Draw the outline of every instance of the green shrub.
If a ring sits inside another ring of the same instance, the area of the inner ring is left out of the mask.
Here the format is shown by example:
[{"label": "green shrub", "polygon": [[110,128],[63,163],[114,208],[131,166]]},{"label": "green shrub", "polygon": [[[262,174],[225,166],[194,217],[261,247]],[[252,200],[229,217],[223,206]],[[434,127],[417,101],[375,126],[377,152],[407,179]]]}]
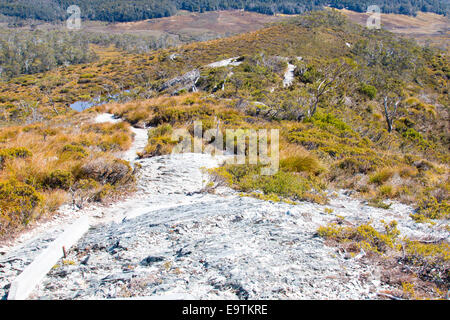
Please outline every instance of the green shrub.
[{"label": "green shrub", "polygon": [[73,159],[78,160],[85,158],[88,156],[88,152],[81,146],[73,144],[69,144],[64,146],[62,150],[63,156],[69,158]]},{"label": "green shrub", "polygon": [[174,124],[177,123],[185,123],[189,121],[211,116],[214,114],[214,109],[208,106],[203,106],[193,105],[193,106],[181,108],[179,107],[175,107],[157,108],[156,114],[150,122],[150,124],[155,126],[166,123]]},{"label": "green shrub", "polygon": [[273,175],[265,176],[261,174],[262,165],[227,165],[222,168],[210,171],[213,175],[221,177],[228,185],[242,192],[248,192],[261,191],[266,195],[276,195],[280,197],[293,200],[310,201],[321,203],[326,203],[326,197],[319,193],[326,187],[318,180],[304,177],[295,173],[280,171]]},{"label": "green shrub", "polygon": [[367,157],[362,156],[360,157],[348,157],[338,162],[337,166],[345,172],[349,174],[355,174],[359,173],[366,174],[370,172],[375,170],[380,163],[379,159]]},{"label": "green shrub", "polygon": [[361,84],[360,88],[359,89],[360,93],[361,93],[367,96],[371,99],[373,99],[375,98],[377,94],[377,90],[374,86],[365,84]]},{"label": "green shrub", "polygon": [[418,204],[416,208],[416,213],[411,215],[414,220],[418,222],[426,221],[429,219],[446,219],[450,218],[450,205],[445,199],[441,201],[432,196],[428,196],[419,200]]},{"label": "green shrub", "polygon": [[172,126],[169,124],[163,124],[151,130],[150,129],[148,135],[149,139],[160,136],[163,136],[172,134],[173,130]]},{"label": "green shrub", "polygon": [[7,229],[16,227],[22,225],[27,225],[32,220],[34,211],[44,198],[32,187],[16,180],[0,181],[0,233],[4,233]]},{"label": "green shrub", "polygon": [[321,74],[316,68],[314,65],[308,65],[306,71],[302,73],[297,73],[297,77],[298,76],[300,81],[304,83],[312,83],[318,79],[321,78]]},{"label": "green shrub", "polygon": [[387,210],[389,210],[391,208],[392,204],[387,204],[381,200],[376,198],[375,199],[371,199],[368,203],[368,205],[373,207],[382,209]]},{"label": "green shrub", "polygon": [[81,75],[80,74],[80,79],[88,79],[95,78],[95,75],[90,73],[86,73]]},{"label": "green shrub", "polygon": [[332,115],[334,114],[317,112],[313,117],[305,120],[305,122],[311,122],[315,124],[317,126],[323,129],[328,129],[330,124],[341,131],[350,131],[352,130],[350,126],[348,125],[343,121],[339,119],[336,116]]},{"label": "green shrub", "polygon": [[370,183],[374,184],[381,185],[386,182],[393,176],[394,172],[392,169],[388,168],[385,168],[381,170],[370,176],[369,181]]},{"label": "green shrub", "polygon": [[281,168],[287,171],[294,172],[305,172],[313,174],[319,173],[322,169],[318,159],[312,155],[304,155],[302,156],[292,156],[282,159],[280,163]]},{"label": "green shrub", "polygon": [[393,249],[397,238],[399,234],[396,221],[393,221],[389,224],[385,224],[385,232],[379,232],[374,227],[369,224],[364,224],[357,227],[348,226],[340,226],[336,224],[331,224],[327,226],[318,228],[318,232],[319,236],[339,242],[347,242],[351,241],[357,243],[358,247],[360,248],[380,254],[385,252],[389,249]]},{"label": "green shrub", "polygon": [[61,170],[56,170],[52,172],[44,179],[44,187],[51,189],[59,189],[68,190],[74,182],[74,178],[71,172],[69,172]]},{"label": "green shrub", "polygon": [[448,242],[442,241],[439,243],[423,243],[417,241],[406,239],[404,246],[401,262],[409,266],[409,270],[422,280],[435,282],[434,283],[446,291],[449,289],[449,273],[450,251],[450,246]]},{"label": "green shrub", "polygon": [[0,168],[2,168],[3,167],[6,160],[16,158],[27,158],[32,157],[32,152],[29,150],[25,148],[21,147],[17,148],[14,148],[0,149]]},{"label": "green shrub", "polygon": [[97,158],[85,164],[81,167],[79,171],[76,175],[78,179],[83,179],[87,180],[91,179],[95,181],[99,182],[103,185],[109,184],[111,185],[124,184],[129,182],[134,181],[133,170],[128,162],[124,160],[116,159]]},{"label": "green shrub", "polygon": [[386,198],[392,198],[394,195],[394,188],[390,185],[381,185],[378,189],[378,193],[381,197]]},{"label": "green shrub", "polygon": [[109,184],[105,184],[100,191],[95,194],[94,200],[98,202],[103,202],[109,199],[110,198],[117,192],[116,187]]}]

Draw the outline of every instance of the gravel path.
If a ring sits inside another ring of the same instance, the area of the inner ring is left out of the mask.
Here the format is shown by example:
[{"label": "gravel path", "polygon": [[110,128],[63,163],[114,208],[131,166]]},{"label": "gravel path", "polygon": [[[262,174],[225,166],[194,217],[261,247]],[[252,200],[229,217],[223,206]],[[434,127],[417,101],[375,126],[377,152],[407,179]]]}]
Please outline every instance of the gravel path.
[{"label": "gravel path", "polygon": [[288,62],[288,67],[285,73],[283,82],[283,86],[285,87],[289,87],[292,85],[294,78],[294,72],[296,68],[295,66],[289,63]]}]

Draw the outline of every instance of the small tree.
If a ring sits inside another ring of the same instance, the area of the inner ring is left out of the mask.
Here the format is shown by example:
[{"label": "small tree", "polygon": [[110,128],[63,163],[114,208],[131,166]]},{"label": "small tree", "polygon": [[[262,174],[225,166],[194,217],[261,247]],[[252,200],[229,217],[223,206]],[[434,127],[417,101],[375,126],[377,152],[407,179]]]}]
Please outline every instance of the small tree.
[{"label": "small tree", "polygon": [[27,121],[26,119],[27,124],[31,124],[37,122],[42,121],[42,116],[39,110],[39,102],[29,102],[22,100],[19,102],[19,106],[23,113],[23,114],[27,116]]},{"label": "small tree", "polygon": [[338,86],[355,67],[354,61],[349,60],[336,60],[322,68],[313,81],[307,85],[308,90],[310,94],[308,116],[313,117],[317,110],[320,101],[325,95]]},{"label": "small tree", "polygon": [[52,97],[53,89],[51,82],[48,80],[46,80],[40,87],[40,89],[44,96],[46,97],[48,102],[57,116],[59,113],[55,105],[55,103]]},{"label": "small tree", "polygon": [[387,124],[388,128],[388,132],[391,133],[393,129],[393,121],[397,115],[397,111],[400,100],[396,100],[398,99],[386,96],[384,98],[384,109],[385,117]]},{"label": "small tree", "polygon": [[391,133],[393,129],[394,120],[397,117],[398,107],[402,99],[403,94],[402,90],[403,84],[400,80],[396,79],[388,79],[384,79],[382,83],[382,95],[383,99],[382,103],[388,132]]}]

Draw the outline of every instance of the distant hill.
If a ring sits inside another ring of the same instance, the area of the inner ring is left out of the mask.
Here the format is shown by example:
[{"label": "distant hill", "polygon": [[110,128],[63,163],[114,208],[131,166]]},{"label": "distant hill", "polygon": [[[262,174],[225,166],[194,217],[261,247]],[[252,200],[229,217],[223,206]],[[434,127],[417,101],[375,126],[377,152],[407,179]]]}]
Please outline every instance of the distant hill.
[{"label": "distant hill", "polygon": [[136,0],[132,1],[124,0],[6,0],[0,0],[0,14],[26,19],[32,19],[48,21],[65,20],[68,16],[66,9],[73,4],[78,5],[81,9],[81,15],[84,19],[114,22],[123,22],[136,21],[170,16],[176,14],[178,10],[187,10],[193,12],[200,12],[231,9],[239,9],[272,15],[277,13],[290,14],[296,14],[321,8],[325,5],[341,9],[345,8],[359,12],[365,12],[368,6],[374,4],[379,5],[383,13],[396,13],[408,15],[414,15],[419,11],[448,15],[449,11],[448,1],[444,0],[321,0],[312,1],[308,0],[266,0],[262,1],[240,0]]}]

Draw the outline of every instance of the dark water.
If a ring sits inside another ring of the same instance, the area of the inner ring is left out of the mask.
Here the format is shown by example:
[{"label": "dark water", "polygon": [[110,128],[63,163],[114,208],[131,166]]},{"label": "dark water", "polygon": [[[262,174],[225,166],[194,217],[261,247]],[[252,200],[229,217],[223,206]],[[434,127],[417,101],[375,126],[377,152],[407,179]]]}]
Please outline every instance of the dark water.
[{"label": "dark water", "polygon": [[116,94],[108,96],[107,98],[97,97],[90,101],[77,101],[71,104],[70,108],[76,111],[81,112],[94,106],[98,106],[112,101],[117,102],[121,100],[123,96],[131,92],[129,91],[131,90],[124,90],[123,92]]},{"label": "dark water", "polygon": [[84,101],[78,101],[70,105],[70,109],[71,108],[76,111],[81,112],[89,108],[90,108],[96,104],[94,102]]}]

